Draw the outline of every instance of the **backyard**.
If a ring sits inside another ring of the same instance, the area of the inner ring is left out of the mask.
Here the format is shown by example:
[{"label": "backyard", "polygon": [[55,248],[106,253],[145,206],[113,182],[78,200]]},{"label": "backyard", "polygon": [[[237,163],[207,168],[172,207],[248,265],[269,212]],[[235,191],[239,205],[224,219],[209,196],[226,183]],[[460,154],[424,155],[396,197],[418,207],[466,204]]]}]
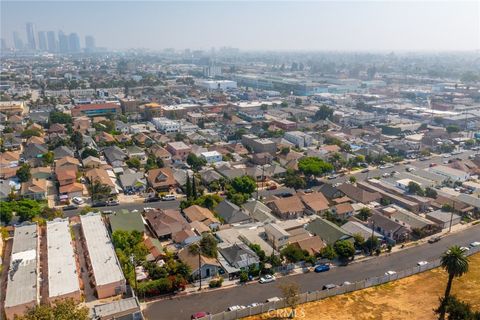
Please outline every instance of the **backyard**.
[{"label": "backyard", "polygon": [[[436,319],[433,309],[438,308],[439,297],[443,295],[447,280],[447,273],[442,269],[439,268],[383,285],[325,299],[320,301],[305,304],[297,306],[297,319],[319,319],[323,320],[334,319],[425,319]],[[454,280],[452,292],[460,299],[471,304],[473,310],[480,310],[480,253],[470,257],[470,268],[468,273],[460,278]],[[279,319],[278,315],[282,315],[281,312],[273,312],[269,315],[265,314],[246,318],[250,320],[257,319]]]}]

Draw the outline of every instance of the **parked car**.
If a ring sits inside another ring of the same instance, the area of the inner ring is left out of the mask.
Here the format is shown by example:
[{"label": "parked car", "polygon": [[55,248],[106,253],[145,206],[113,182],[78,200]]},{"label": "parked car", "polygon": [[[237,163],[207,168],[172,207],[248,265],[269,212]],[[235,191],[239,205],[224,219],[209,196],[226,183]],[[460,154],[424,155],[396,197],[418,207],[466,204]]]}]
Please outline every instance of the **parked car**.
[{"label": "parked car", "polygon": [[235,306],[231,306],[226,310],[230,311],[232,311],[239,310],[247,308],[246,307],[242,305],[233,305]]},{"label": "parked car", "polygon": [[162,201],[172,201],[176,200],[176,196],[171,194],[167,195],[166,195],[161,198]]},{"label": "parked car", "polygon": [[275,281],[275,276],[271,275],[266,275],[262,277],[261,277],[259,281],[259,283],[267,283]]},{"label": "parked car", "polygon": [[397,274],[396,273],[396,271],[390,270],[386,272],[385,271],[385,275],[389,276]]},{"label": "parked car", "polygon": [[78,206],[74,204],[72,204],[70,205],[64,206],[62,210],[65,211],[78,209]]},{"label": "parked car", "polygon": [[334,284],[327,284],[323,286],[322,289],[323,290],[328,290],[333,289],[339,286],[336,285]]},{"label": "parked car", "polygon": [[107,206],[116,206],[120,204],[118,200],[112,199],[113,200],[109,200],[105,203],[107,203]]},{"label": "parked car", "polygon": [[370,170],[367,168],[362,170],[361,169],[361,173],[368,173]]},{"label": "parked car", "polygon": [[464,252],[466,252],[470,250],[470,248],[463,246],[459,248]]},{"label": "parked car", "polygon": [[149,197],[145,198],[144,202],[146,203],[153,202],[157,202],[161,200],[161,198],[156,196],[152,197]]},{"label": "parked car", "polygon": [[198,312],[191,315],[191,320],[200,319],[204,317],[206,317],[210,314],[207,312]]},{"label": "parked car", "polygon": [[344,281],[341,286],[348,286],[352,284],[352,283],[348,281]]},{"label": "parked car", "polygon": [[426,261],[419,261],[418,263],[417,261],[417,266],[424,266],[428,264],[428,262]]},{"label": "parked car", "polygon": [[267,304],[269,302],[275,302],[280,301],[280,298],[276,297],[272,297],[266,300]]},{"label": "parked car", "polygon": [[98,201],[100,202],[96,202],[92,204],[92,207],[103,207],[107,206],[107,202],[105,201]]},{"label": "parked car", "polygon": [[74,203],[79,205],[85,203],[85,200],[80,197],[74,197],[72,198],[72,202],[74,202]]},{"label": "parked car", "polygon": [[480,241],[477,241],[470,243],[470,247],[476,247],[480,246]]},{"label": "parked car", "polygon": [[305,188],[304,193],[308,194],[309,193],[313,193],[313,190],[311,189],[306,189]]},{"label": "parked car", "polygon": [[439,241],[442,239],[438,236],[436,237],[431,238],[428,240],[428,244],[429,243],[431,244]]},{"label": "parked car", "polygon": [[316,273],[325,272],[330,270],[330,266],[327,264],[323,264],[316,266],[314,269],[314,270]]}]

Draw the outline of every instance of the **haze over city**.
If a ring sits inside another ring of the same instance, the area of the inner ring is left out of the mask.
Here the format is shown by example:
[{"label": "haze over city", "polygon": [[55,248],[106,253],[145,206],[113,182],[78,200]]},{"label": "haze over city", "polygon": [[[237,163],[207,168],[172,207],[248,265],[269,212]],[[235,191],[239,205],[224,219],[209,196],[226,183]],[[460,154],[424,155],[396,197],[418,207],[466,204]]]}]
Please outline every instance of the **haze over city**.
[{"label": "haze over city", "polygon": [[143,48],[157,50],[166,48],[185,49],[209,49],[213,47],[231,46],[245,50],[289,50],[391,51],[467,51],[480,49],[479,1],[461,2],[366,2],[362,1],[348,2],[277,2],[273,1],[257,2],[242,1],[238,2],[169,2],[163,1],[141,2],[111,1],[99,2],[1,1],[1,36],[9,45],[13,45],[12,32],[17,31],[25,38],[25,23],[34,22],[37,31],[44,30],[79,32],[83,44],[84,35],[94,35],[98,46],[112,49]]}]

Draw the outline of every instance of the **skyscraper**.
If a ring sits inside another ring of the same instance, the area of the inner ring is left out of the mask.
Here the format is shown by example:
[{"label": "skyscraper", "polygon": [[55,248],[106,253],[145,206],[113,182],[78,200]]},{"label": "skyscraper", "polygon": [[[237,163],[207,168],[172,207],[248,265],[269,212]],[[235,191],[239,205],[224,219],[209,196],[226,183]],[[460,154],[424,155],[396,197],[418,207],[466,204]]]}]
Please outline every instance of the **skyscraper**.
[{"label": "skyscraper", "polygon": [[37,49],[37,45],[35,35],[35,27],[33,23],[27,23],[26,26],[27,44],[28,49],[32,50],[36,50]]},{"label": "skyscraper", "polygon": [[95,51],[95,40],[93,36],[85,36],[85,46],[86,52],[91,52]]},{"label": "skyscraper", "polygon": [[69,51],[69,45],[68,36],[61,31],[60,30],[58,34],[59,44],[59,52],[62,53],[68,53]]},{"label": "skyscraper", "polygon": [[7,46],[6,41],[4,38],[1,38],[0,41],[0,50],[3,51],[7,50]]},{"label": "skyscraper", "polygon": [[13,32],[13,36],[14,48],[17,50],[23,50],[24,48],[24,44],[17,31],[15,31]]},{"label": "skyscraper", "polygon": [[44,31],[39,31],[38,34],[38,46],[39,50],[43,51],[47,51],[47,41],[46,32]]},{"label": "skyscraper", "polygon": [[58,48],[56,36],[54,31],[48,31],[47,34],[47,47],[49,52],[57,52],[57,48]]},{"label": "skyscraper", "polygon": [[77,53],[81,51],[80,42],[80,41],[79,37],[77,33],[71,33],[68,38],[69,47],[69,51],[73,53]]}]

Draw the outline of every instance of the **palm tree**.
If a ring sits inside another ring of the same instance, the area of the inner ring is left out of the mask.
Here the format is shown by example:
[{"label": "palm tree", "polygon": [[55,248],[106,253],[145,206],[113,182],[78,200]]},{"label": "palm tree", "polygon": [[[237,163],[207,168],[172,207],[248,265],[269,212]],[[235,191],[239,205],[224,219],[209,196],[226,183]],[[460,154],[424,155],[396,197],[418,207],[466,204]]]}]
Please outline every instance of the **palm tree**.
[{"label": "palm tree", "polygon": [[449,298],[453,280],[456,277],[460,277],[468,271],[469,263],[468,257],[466,257],[463,249],[458,246],[452,246],[442,255],[441,260],[441,266],[447,271],[448,275],[448,280],[444,296],[441,303],[439,310],[439,320],[445,320],[446,305]]}]

